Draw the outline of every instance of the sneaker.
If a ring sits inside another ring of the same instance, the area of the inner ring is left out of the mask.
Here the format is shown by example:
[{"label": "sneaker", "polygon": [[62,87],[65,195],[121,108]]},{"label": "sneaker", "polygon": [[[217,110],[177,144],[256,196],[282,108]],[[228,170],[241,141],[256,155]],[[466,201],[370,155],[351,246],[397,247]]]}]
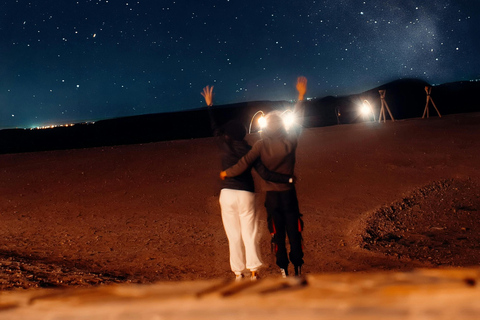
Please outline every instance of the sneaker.
[{"label": "sneaker", "polygon": [[259,279],[259,276],[257,271],[252,271],[251,274],[251,280],[254,281],[255,281]]},{"label": "sneaker", "polygon": [[295,272],[295,276],[301,276],[301,268],[303,267],[299,266],[295,266],[294,268]]},{"label": "sneaker", "polygon": [[243,274],[236,274],[236,276],[235,281],[239,281],[243,280],[244,276]]},{"label": "sneaker", "polygon": [[288,274],[288,270],[283,268],[280,269],[280,270],[282,278],[287,278]]}]

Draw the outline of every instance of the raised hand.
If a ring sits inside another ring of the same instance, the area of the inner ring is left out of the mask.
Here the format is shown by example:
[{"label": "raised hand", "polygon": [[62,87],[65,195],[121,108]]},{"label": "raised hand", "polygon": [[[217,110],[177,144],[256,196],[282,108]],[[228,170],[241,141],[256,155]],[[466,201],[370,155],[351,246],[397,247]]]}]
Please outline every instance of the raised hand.
[{"label": "raised hand", "polygon": [[307,90],[307,78],[303,76],[301,76],[297,78],[297,81],[296,88],[299,94],[298,95],[298,100],[303,100],[304,98],[304,96]]},{"label": "raised hand", "polygon": [[208,106],[212,106],[213,104],[213,86],[211,86],[211,87],[207,85],[207,86],[203,88],[203,92],[201,92],[201,94],[204,98],[207,105]]}]

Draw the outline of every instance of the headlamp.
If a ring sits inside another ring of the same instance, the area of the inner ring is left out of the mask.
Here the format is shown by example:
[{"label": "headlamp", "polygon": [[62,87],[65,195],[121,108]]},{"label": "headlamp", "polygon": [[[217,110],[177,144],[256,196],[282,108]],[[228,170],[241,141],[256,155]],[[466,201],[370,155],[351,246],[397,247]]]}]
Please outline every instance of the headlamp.
[{"label": "headlamp", "polygon": [[260,133],[264,127],[265,127],[267,123],[266,124],[265,114],[262,112],[264,111],[258,110],[253,116],[250,122],[249,129],[248,133],[250,134],[251,132],[252,124],[254,120],[257,115],[257,114],[261,114],[261,115],[258,120],[259,130]]},{"label": "headlamp", "polygon": [[[266,128],[268,124],[266,116],[263,111],[260,110],[255,113],[251,120],[248,133],[252,133],[251,132],[252,125],[254,120],[258,114],[261,114],[257,121],[259,129],[258,132],[260,132],[265,128]],[[294,125],[295,121],[295,114],[290,110],[285,110],[281,115],[285,129],[288,131],[289,128]]]},{"label": "headlamp", "polygon": [[294,113],[290,110],[287,110],[282,113],[282,117],[286,131],[287,130],[295,123],[295,117]]},{"label": "headlamp", "polygon": [[265,117],[265,115],[264,117],[263,115],[259,117],[258,122],[259,126],[261,130],[267,126],[267,121]]}]

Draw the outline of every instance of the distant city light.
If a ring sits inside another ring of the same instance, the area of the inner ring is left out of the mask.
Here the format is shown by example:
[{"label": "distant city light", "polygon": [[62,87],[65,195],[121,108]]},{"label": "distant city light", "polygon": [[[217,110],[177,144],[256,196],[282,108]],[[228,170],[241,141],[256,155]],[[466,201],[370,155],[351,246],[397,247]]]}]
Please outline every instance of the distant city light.
[{"label": "distant city light", "polygon": [[71,127],[75,125],[75,124],[71,123],[73,124],[64,124],[58,125],[54,125],[36,126],[29,129],[31,130],[48,129],[50,129],[60,127]]},{"label": "distant city light", "polygon": [[42,126],[33,126],[29,128],[27,128],[25,129],[34,130],[51,129],[55,128],[68,127],[72,127],[78,124],[87,124],[85,125],[95,124],[95,122],[93,121],[85,121],[87,122],[77,123],[59,124],[46,125]]}]

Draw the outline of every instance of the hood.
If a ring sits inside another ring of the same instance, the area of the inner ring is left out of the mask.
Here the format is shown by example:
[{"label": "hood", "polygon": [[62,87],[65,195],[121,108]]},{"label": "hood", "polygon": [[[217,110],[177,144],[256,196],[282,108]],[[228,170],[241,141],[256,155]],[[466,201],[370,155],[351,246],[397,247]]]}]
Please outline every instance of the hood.
[{"label": "hood", "polygon": [[281,118],[281,113],[277,111],[273,111],[268,114],[265,116],[267,124],[266,126],[262,131],[262,138],[282,138],[286,136],[287,134],[284,123],[282,116]]}]

